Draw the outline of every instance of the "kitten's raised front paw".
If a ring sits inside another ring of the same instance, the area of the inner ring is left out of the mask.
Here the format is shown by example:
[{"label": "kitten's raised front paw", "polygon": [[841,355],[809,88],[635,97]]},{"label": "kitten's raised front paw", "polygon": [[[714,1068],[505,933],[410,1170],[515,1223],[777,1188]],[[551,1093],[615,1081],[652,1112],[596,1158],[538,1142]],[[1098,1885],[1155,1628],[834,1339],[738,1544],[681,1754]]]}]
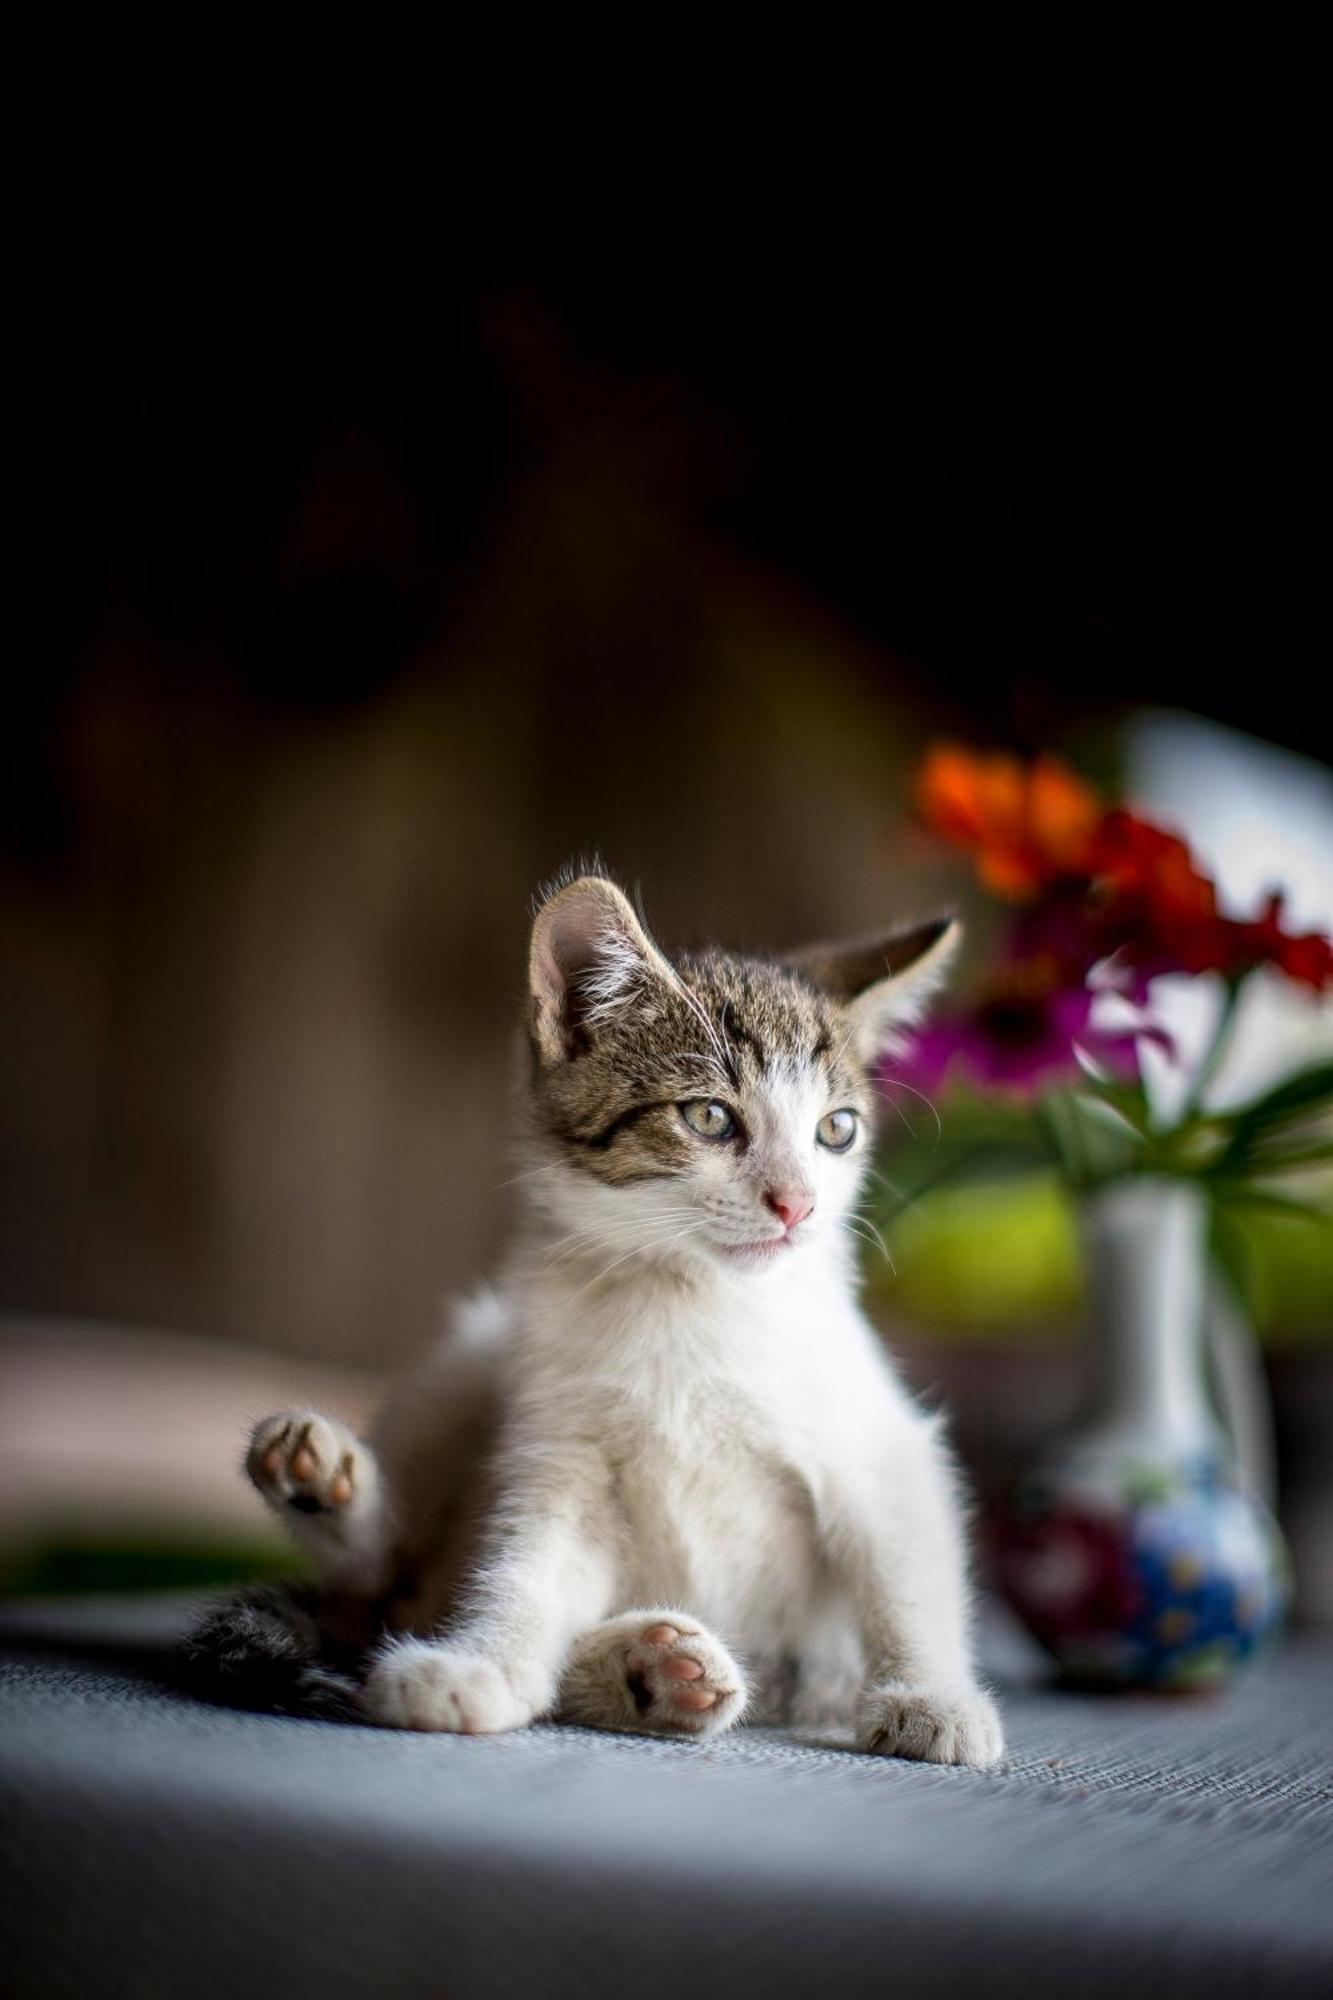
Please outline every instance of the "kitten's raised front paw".
[{"label": "kitten's raised front paw", "polygon": [[367,1678],[362,1706],[370,1719],[387,1727],[459,1733],[491,1733],[524,1726],[533,1720],[540,1704],[516,1690],[507,1674],[489,1658],[444,1644],[412,1640],[396,1643],[380,1657]]},{"label": "kitten's raised front paw", "polygon": [[246,1471],[269,1504],[312,1515],[337,1513],[348,1509],[364,1485],[370,1466],[369,1455],[350,1431],[337,1421],[308,1412],[282,1412],[264,1419],[254,1430],[246,1457]]},{"label": "kitten's raised front paw", "polygon": [[916,1760],[984,1767],[994,1764],[1003,1752],[1003,1732],[998,1711],[991,1697],[979,1688],[941,1692],[895,1683],[865,1691],[859,1701],[857,1715],[857,1745],[862,1750]]},{"label": "kitten's raised front paw", "polygon": [[701,1626],[675,1611],[632,1612],[595,1627],[577,1642],[561,1683],[560,1714],[564,1719],[603,1728],[696,1736],[717,1734],[740,1719],[748,1695],[743,1672],[722,1642]]}]

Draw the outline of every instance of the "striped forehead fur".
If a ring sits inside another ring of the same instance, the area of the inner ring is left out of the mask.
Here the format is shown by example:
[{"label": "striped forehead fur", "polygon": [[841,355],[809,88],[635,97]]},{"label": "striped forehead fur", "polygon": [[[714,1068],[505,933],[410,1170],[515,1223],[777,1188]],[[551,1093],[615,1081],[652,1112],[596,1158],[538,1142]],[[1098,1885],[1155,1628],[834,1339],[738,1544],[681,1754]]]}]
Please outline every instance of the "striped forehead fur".
[{"label": "striped forehead fur", "polygon": [[822,1077],[831,1098],[867,1111],[871,1098],[868,1079],[848,1051],[844,1012],[798,972],[769,961],[710,951],[677,957],[674,982],[653,976],[628,941],[611,936],[584,983],[588,1025],[594,1030],[580,1055],[553,1068],[533,1063],[533,1089],[539,1125],[571,1161],[608,1180],[686,1167],[692,1152],[688,1137],[667,1113],[683,1099],[718,1096],[730,1101],[804,1073]]}]

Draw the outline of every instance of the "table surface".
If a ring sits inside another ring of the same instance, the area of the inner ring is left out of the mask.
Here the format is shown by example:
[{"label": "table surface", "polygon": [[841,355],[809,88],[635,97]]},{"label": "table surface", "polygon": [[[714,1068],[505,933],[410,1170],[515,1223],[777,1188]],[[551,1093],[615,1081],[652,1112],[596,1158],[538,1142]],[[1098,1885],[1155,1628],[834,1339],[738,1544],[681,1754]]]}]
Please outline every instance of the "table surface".
[{"label": "table surface", "polygon": [[1327,1637],[1294,1638],[1225,1696],[1081,1696],[1047,1686],[1038,1663],[1001,1630],[989,1646],[1011,1746],[1000,1768],[984,1774],[859,1756],[829,1738],[744,1730],[709,1744],[680,1744],[548,1725],[494,1738],[420,1736],[211,1708],[173,1684],[171,1651],[187,1614],[177,1602],[16,1603],[0,1609],[0,1845],[8,1891],[0,1900],[0,1989],[13,1997],[239,1995],[260,1984],[287,2000],[368,1993],[414,1996],[654,1995],[683,1980],[691,1995],[1084,1994],[1296,1996],[1333,1991],[1333,1645]]}]

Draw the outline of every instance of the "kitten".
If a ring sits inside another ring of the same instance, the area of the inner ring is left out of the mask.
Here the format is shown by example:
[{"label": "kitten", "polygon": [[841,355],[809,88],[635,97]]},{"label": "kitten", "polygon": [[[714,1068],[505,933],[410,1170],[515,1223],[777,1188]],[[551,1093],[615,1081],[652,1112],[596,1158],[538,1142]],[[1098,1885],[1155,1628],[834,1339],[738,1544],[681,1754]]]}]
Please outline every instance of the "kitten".
[{"label": "kitten", "polygon": [[989,1764],[1002,1752],[1000,1719],[972,1664],[963,1527],[953,1468],[938,1431],[905,1394],[855,1301],[855,1219],[876,1102],[870,1074],[898,1028],[917,1014],[954,948],[948,922],[783,964],[711,954],[667,960],[612,882],[587,875],[558,886],[539,907],[530,942],[529,1072],[522,1133],[524,1219],[499,1287],[464,1308],[443,1343],[391,1399],[364,1443],[333,1419],[298,1410],[259,1424],[246,1457],[249,1476],[314,1559],[313,1588],[257,1590],[211,1614],[194,1648],[219,1685],[398,1727],[487,1733],[552,1715],[607,1729],[703,1737],[755,1719],[851,1719],[861,1749],[943,1762]]}]

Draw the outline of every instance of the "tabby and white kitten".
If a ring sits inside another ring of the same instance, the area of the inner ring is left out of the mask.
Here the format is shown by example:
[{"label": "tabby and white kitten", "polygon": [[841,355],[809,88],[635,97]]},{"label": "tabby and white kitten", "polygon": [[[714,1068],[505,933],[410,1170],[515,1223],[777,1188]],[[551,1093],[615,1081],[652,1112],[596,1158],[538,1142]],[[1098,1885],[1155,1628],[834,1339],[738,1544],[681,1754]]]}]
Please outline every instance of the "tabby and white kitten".
[{"label": "tabby and white kitten", "polygon": [[755,1719],[852,1720],[860,1748],[939,1762],[991,1764],[1002,1751],[1000,1720],[973,1667],[962,1517],[951,1462],[938,1430],[904,1392],[856,1303],[854,1221],[875,1105],[870,1071],[939,978],[955,941],[946,923],[782,964],[710,953],[668,961],[611,881],[585,875],[548,894],[533,923],[520,1234],[497,1289],[466,1307],[427,1364],[393,1395],[367,1440],[308,1410],[278,1414],[257,1426],[246,1459],[250,1477],[315,1559],[314,1589],[253,1592],[213,1613],[195,1646],[223,1683],[342,1708],[387,1725],[427,1730],[495,1732],[553,1715],[608,1729],[703,1737]]}]

